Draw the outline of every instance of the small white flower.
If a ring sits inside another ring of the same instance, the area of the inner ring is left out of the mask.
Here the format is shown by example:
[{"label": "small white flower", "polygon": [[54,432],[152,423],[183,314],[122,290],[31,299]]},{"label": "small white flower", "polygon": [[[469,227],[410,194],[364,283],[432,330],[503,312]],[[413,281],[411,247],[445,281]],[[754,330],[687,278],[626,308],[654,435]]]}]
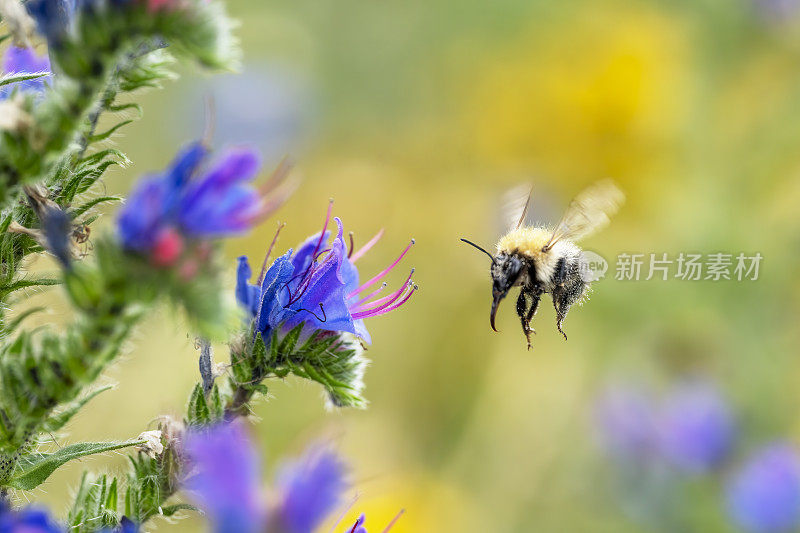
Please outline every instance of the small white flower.
[{"label": "small white flower", "polygon": [[140,434],[137,438],[137,440],[144,440],[145,442],[137,447],[138,450],[147,453],[150,457],[154,459],[164,451],[164,447],[162,443],[162,434],[160,430],[152,430],[150,431],[146,431]]}]

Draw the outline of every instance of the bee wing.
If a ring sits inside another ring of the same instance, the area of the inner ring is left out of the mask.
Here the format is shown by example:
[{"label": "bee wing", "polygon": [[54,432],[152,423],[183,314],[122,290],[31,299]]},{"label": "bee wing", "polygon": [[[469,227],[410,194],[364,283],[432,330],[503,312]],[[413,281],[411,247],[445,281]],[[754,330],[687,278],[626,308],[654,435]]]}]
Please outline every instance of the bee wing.
[{"label": "bee wing", "polygon": [[522,184],[507,191],[504,195],[504,205],[503,212],[505,225],[509,230],[513,230],[517,229],[522,225],[526,218],[532,197],[533,187],[525,184]]},{"label": "bee wing", "polygon": [[610,180],[602,180],[585,189],[572,200],[561,220],[556,227],[550,239],[543,249],[545,251],[549,250],[555,243],[562,239],[577,240],[584,238],[605,227],[624,201],[624,193]]}]

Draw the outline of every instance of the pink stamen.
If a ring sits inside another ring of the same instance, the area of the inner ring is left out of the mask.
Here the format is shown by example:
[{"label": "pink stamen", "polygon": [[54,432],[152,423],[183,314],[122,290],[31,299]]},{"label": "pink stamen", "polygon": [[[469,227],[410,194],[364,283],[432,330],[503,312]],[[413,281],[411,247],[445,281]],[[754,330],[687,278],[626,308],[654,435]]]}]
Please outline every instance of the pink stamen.
[{"label": "pink stamen", "polygon": [[397,522],[405,512],[405,509],[401,509],[398,513],[390,522],[387,526],[382,532],[383,533],[388,533],[391,529]]},{"label": "pink stamen", "polygon": [[308,268],[303,272],[303,276],[298,286],[297,291],[293,296],[287,286],[287,292],[289,292],[290,300],[286,305],[288,306],[298,301],[307,289],[311,279],[311,273],[313,272],[319,253],[323,253],[328,250],[319,251],[324,239],[329,223],[332,212],[333,199],[330,199],[324,224],[319,239],[311,256],[311,262]]},{"label": "pink stamen", "polygon": [[[374,302],[369,303],[374,306],[367,309],[364,305],[361,308],[352,310],[352,315],[358,314],[371,313],[369,312],[379,311],[391,305],[406,293],[404,292],[413,284],[407,283],[400,287],[400,289],[388,296]],[[378,304],[380,305],[373,305]]]},{"label": "pink stamen", "polygon": [[333,199],[330,199],[324,224],[321,234],[313,253],[310,256],[315,259],[325,236],[329,223],[332,212]]},{"label": "pink stamen", "polygon": [[266,182],[259,188],[259,192],[264,196],[265,196],[276,188],[282,183],[283,183],[294,165],[293,161],[290,160],[288,156],[285,156],[274,170]]},{"label": "pink stamen", "polygon": [[384,281],[379,288],[368,295],[359,300],[351,306],[351,309],[355,309],[362,305],[382,291],[388,284]]},{"label": "pink stamen", "polygon": [[349,298],[361,293],[367,288],[383,278],[396,266],[415,243],[414,238],[411,241],[395,261],[377,275],[347,295]]},{"label": "pink stamen", "polygon": [[376,243],[380,240],[384,233],[384,229],[381,229],[375,236],[357,251],[350,256],[350,261],[354,263],[373,247]]},{"label": "pink stamen", "polygon": [[261,287],[267,268],[267,264],[271,254],[277,241],[279,235],[281,231],[286,224],[284,223],[279,223],[277,230],[274,236],[268,249],[262,264],[261,270],[257,281],[257,285]]},{"label": "pink stamen", "polygon": [[[356,312],[362,312],[374,309],[385,304],[395,302],[411,283],[411,278],[414,272],[413,268],[404,283],[396,292],[395,292],[385,297],[368,303],[361,303],[351,308]],[[364,309],[368,306],[375,306],[371,309]]]},{"label": "pink stamen", "polygon": [[398,308],[404,304],[418,288],[415,284],[404,298],[398,302],[388,307],[375,309],[359,313],[355,313],[351,316],[355,319],[370,318],[368,317],[378,316],[392,311]]}]

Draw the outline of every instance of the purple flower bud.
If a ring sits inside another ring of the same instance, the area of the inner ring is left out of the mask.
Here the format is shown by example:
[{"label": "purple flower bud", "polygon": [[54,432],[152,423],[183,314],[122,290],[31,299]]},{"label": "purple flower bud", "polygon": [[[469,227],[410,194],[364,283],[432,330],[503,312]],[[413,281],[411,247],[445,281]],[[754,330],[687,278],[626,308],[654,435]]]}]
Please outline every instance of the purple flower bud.
[{"label": "purple flower bud", "polygon": [[714,387],[706,382],[683,382],[676,386],[666,398],[658,417],[658,434],[660,450],[666,459],[681,470],[698,473],[706,472],[718,466],[728,457],[734,443],[735,431],[734,419],[724,399]]},{"label": "purple flower bud", "polygon": [[800,525],[800,459],[793,447],[783,443],[775,443],[757,452],[734,477],[728,486],[727,497],[729,514],[737,525],[746,531],[753,533],[777,533],[795,531]]}]

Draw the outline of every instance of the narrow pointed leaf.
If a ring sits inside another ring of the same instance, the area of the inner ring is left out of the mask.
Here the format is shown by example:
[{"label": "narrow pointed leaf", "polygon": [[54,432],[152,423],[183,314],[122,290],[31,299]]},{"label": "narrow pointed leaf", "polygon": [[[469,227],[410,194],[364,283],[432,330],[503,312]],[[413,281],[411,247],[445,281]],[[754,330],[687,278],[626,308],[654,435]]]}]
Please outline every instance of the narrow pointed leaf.
[{"label": "narrow pointed leaf", "polygon": [[22,490],[33,490],[41,484],[59,467],[73,459],[123,448],[143,444],[143,440],[120,442],[94,442],[78,443],[64,447],[53,453],[30,456],[28,464],[20,464],[16,473],[9,481],[8,485],[14,488]]}]

